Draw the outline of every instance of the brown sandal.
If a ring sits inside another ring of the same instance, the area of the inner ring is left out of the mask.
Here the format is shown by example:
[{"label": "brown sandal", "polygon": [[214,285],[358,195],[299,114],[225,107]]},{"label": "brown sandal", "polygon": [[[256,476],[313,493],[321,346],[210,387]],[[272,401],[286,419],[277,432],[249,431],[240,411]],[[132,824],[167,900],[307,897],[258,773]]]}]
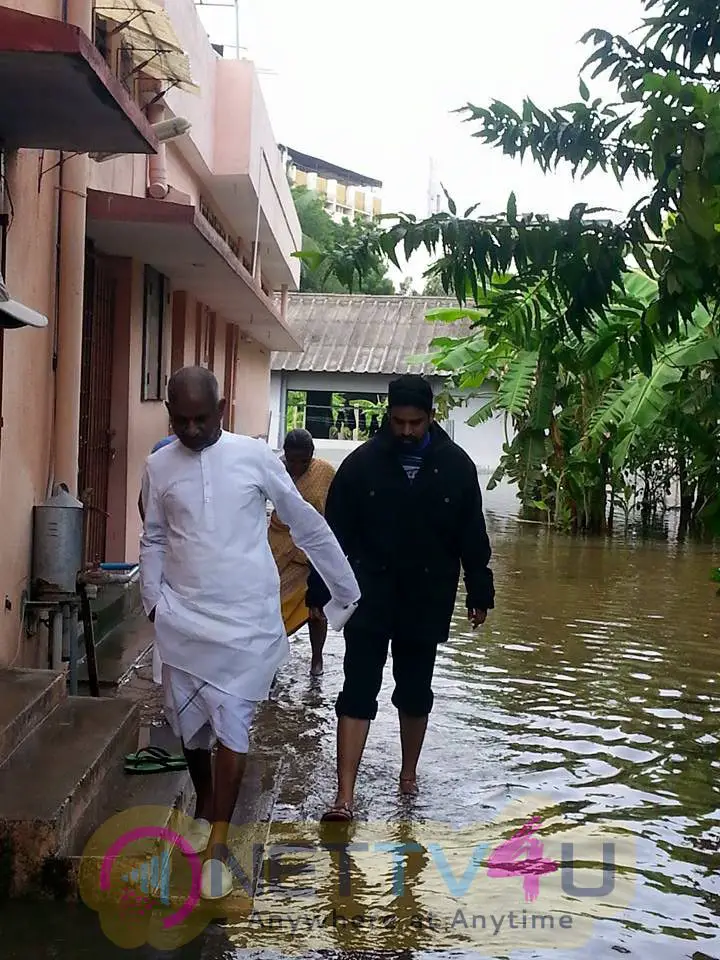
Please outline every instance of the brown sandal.
[{"label": "brown sandal", "polygon": [[354,817],[352,809],[346,804],[336,804],[324,813],[320,822],[327,823],[332,822],[349,823],[353,821]]}]

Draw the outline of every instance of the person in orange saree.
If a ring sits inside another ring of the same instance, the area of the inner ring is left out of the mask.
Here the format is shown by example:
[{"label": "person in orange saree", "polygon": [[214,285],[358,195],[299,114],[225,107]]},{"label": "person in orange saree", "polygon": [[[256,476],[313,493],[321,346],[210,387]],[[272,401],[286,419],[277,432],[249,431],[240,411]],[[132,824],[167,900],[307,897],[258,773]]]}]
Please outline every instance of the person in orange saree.
[{"label": "person in orange saree", "polygon": [[[295,546],[288,529],[273,511],[269,526],[269,543],[280,574],[281,588],[281,609],[286,632],[289,637],[308,623],[311,647],[311,676],[320,676],[323,672],[323,651],[327,635],[327,623],[321,606],[314,606],[308,595],[309,562],[304,553]],[[308,430],[296,429],[289,432],[285,438],[283,461],[301,496],[323,516],[328,492],[335,474],[332,465],[316,457],[313,439]]]}]

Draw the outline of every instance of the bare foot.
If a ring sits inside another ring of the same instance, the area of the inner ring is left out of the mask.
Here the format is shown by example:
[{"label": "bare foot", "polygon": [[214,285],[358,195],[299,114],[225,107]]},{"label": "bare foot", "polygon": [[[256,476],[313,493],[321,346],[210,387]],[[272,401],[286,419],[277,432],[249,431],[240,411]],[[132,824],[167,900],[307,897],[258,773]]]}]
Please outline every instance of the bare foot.
[{"label": "bare foot", "polygon": [[311,664],[310,675],[313,677],[321,677],[324,672],[324,666],[322,658],[318,660],[313,660]]},{"label": "bare foot", "polygon": [[416,775],[400,775],[400,790],[403,795],[415,795],[418,791]]}]

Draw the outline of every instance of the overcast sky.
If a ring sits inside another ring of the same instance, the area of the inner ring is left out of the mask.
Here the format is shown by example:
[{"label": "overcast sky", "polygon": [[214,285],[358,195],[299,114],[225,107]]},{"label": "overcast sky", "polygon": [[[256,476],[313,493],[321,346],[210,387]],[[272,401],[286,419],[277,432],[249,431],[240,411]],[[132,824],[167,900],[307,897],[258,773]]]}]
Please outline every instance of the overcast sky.
[{"label": "overcast sky", "polygon": [[[620,190],[612,178],[599,173],[574,184],[567,169],[545,177],[529,161],[522,165],[471,138],[472,127],[450,112],[468,101],[485,106],[493,97],[517,106],[526,93],[540,106],[553,106],[578,99],[578,69],[590,51],[577,42],[583,33],[595,26],[627,34],[641,22],[641,0],[438,0],[424,7],[422,0],[315,0],[311,5],[288,0],[241,0],[241,42],[261,72],[261,82],[276,136],[280,142],[383,181],[384,211],[400,210],[426,216],[430,157],[434,158],[439,176],[461,208],[480,201],[484,212],[503,210],[510,190],[517,192],[519,210],[562,215],[577,201],[626,209],[640,195],[637,183]],[[213,41],[234,44],[234,16],[230,5],[227,10],[207,9],[201,14]],[[416,277],[425,264],[415,262],[409,271]]]}]

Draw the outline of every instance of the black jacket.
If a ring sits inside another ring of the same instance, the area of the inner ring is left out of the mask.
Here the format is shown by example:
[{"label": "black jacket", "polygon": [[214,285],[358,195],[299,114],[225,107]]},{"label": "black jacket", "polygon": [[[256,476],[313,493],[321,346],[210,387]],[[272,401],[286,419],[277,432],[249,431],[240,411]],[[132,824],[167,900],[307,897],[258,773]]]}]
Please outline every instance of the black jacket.
[{"label": "black jacket", "polygon": [[[401,605],[410,606],[433,631],[448,630],[458,589],[461,566],[464,572],[468,608],[487,610],[494,606],[493,576],[489,566],[491,551],[482,508],[482,499],[475,465],[438,425],[431,427],[431,443],[423,457],[423,463],[413,483],[408,480],[387,427],[349,456],[338,469],[327,498],[325,516],[356,573],[363,596],[362,606],[371,605],[380,617]],[[308,605],[321,607],[328,598],[327,590],[313,570],[309,580]]]}]

